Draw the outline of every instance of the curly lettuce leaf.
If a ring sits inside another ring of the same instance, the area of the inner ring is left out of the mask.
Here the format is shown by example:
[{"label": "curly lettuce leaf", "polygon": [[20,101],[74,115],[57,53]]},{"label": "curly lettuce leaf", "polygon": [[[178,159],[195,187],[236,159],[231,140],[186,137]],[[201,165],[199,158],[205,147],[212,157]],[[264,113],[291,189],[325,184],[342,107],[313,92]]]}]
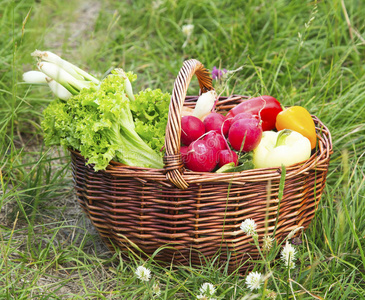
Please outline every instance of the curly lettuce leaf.
[{"label": "curly lettuce leaf", "polygon": [[[114,72],[104,79],[99,86],[81,90],[79,94],[72,97],[65,102],[57,101],[48,106],[44,113],[44,120],[42,124],[45,134],[47,144],[60,144],[78,150],[87,160],[87,164],[94,164],[95,171],[107,168],[110,160],[114,159],[126,165],[143,167],[162,168],[163,164],[161,156],[145,143],[135,130],[135,126],[130,108],[131,103],[126,95],[124,81],[118,74]],[[136,78],[133,74],[126,73],[131,82]]]},{"label": "curly lettuce leaf", "polygon": [[131,102],[131,108],[135,125],[135,130],[150,147],[157,152],[163,155],[162,149],[164,145],[167,120],[171,95],[168,93],[164,93],[159,89],[152,90],[148,88],[135,96],[135,101]]},{"label": "curly lettuce leaf", "polygon": [[80,145],[80,140],[74,136],[75,128],[76,124],[73,119],[72,115],[69,114],[68,109],[66,103],[60,100],[55,100],[47,106],[47,107],[43,112],[44,117],[41,123],[42,128],[45,133],[45,144],[49,146],[56,145],[61,145],[67,148],[79,149]]}]

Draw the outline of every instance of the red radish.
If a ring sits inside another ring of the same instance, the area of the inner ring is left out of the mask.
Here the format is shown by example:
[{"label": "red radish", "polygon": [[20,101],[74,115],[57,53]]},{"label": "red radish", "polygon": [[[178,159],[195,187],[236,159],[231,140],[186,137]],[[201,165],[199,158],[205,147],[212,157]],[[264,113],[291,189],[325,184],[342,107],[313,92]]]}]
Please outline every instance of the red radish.
[{"label": "red radish", "polygon": [[188,148],[187,157],[185,162],[185,166],[189,169],[193,171],[200,172],[210,172],[216,167],[217,163],[215,158],[217,157],[217,151],[213,148],[207,146],[207,142],[203,140],[197,140],[190,144]]},{"label": "red radish", "polygon": [[209,147],[212,147],[216,149],[218,151],[225,149],[227,149],[227,144],[223,136],[215,131],[210,131],[205,135],[204,139],[207,143],[208,148]]},{"label": "red radish", "polygon": [[226,121],[226,117],[218,113],[211,113],[204,119],[204,123],[206,132],[213,130],[217,132],[218,133],[222,134],[226,136],[228,135],[229,128],[230,126],[230,122]]},{"label": "red radish", "polygon": [[180,152],[182,157],[182,162],[183,160],[184,164],[187,158],[187,156],[188,146],[181,146],[180,148]]},{"label": "red radish", "polygon": [[226,116],[227,118],[236,116],[238,114],[244,112],[248,112],[256,115],[260,115],[260,117],[262,124],[263,131],[271,130],[275,128],[275,124],[277,115],[283,110],[279,101],[273,97],[265,95],[258,97],[249,99],[244,101],[237,105],[228,112]]},{"label": "red radish", "polygon": [[254,119],[240,119],[233,123],[230,128],[228,138],[231,145],[236,151],[241,151],[248,152],[256,148],[261,140],[262,134],[262,128],[258,120]]},{"label": "red radish", "polygon": [[218,152],[218,166],[221,167],[224,165],[233,162],[237,167],[238,158],[237,153],[229,149],[225,149]]},{"label": "red radish", "polygon": [[245,112],[237,114],[232,120],[231,123],[232,124],[237,121],[241,119],[250,119],[254,118],[258,120],[259,120],[259,117],[257,115],[253,115],[253,114],[246,112]]},{"label": "red radish", "polygon": [[189,146],[192,142],[196,140],[200,137],[205,133],[205,128],[204,124],[201,120],[196,117],[192,116],[185,116],[181,118],[181,141],[184,145]]}]

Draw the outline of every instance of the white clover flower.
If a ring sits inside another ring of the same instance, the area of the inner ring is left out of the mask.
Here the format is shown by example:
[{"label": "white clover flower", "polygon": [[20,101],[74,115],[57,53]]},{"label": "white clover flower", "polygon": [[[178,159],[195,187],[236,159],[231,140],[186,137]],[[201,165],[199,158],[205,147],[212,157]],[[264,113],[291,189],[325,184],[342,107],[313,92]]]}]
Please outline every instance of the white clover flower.
[{"label": "white clover flower", "polygon": [[211,283],[206,283],[202,284],[202,285],[200,289],[201,294],[209,296],[213,296],[214,295],[216,291],[214,287]]},{"label": "white clover flower", "polygon": [[155,11],[156,10],[163,4],[163,1],[161,0],[155,0],[157,1],[153,1],[152,3],[152,7]]},{"label": "white clover flower", "polygon": [[190,37],[192,34],[194,27],[194,25],[192,24],[188,24],[183,26],[182,27],[182,31],[183,33],[186,37],[186,39],[183,45],[182,44],[182,48],[185,48],[187,45],[190,39]]},{"label": "white clover flower", "polygon": [[139,266],[136,270],[135,273],[139,280],[148,282],[150,280],[151,276],[151,271],[143,266]]},{"label": "white clover flower", "polygon": [[192,24],[186,24],[188,25],[183,25],[182,27],[182,31],[184,35],[188,37],[192,34],[194,27],[194,25]]},{"label": "white clover flower", "polygon": [[274,299],[272,300],[276,299],[277,295],[276,292],[272,291],[273,290],[266,289],[265,292],[265,299]]},{"label": "white clover flower", "polygon": [[152,287],[152,291],[155,296],[160,296],[161,294],[161,290],[159,284],[159,282],[155,282],[157,283],[154,283]]},{"label": "white clover flower", "polygon": [[199,300],[218,300],[215,298],[209,297],[205,295],[198,295],[196,299]]},{"label": "white clover flower", "polygon": [[257,226],[254,220],[252,219],[245,219],[247,220],[243,221],[240,227],[242,231],[248,235],[252,235],[256,234],[256,230]]},{"label": "white clover flower", "polygon": [[259,289],[262,282],[262,274],[258,272],[254,271],[255,272],[251,272],[246,278],[245,282],[249,289],[252,291],[256,289]]},{"label": "white clover flower", "polygon": [[262,249],[265,251],[269,251],[272,247],[272,245],[275,239],[272,237],[268,235],[265,235],[263,238],[263,242]]},{"label": "white clover flower", "polygon": [[287,242],[286,243],[281,252],[281,258],[285,265],[285,266],[290,268],[291,269],[295,268],[295,266],[294,259],[295,261],[296,250],[292,245]]}]

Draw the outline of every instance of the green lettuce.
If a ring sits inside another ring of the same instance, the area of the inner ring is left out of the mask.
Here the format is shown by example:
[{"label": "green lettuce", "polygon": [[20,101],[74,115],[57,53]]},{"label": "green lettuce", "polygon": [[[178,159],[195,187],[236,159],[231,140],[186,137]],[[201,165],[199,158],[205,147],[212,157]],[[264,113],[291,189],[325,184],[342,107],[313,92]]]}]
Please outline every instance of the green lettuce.
[{"label": "green lettuce", "polygon": [[135,96],[135,101],[131,102],[131,108],[136,131],[148,145],[162,156],[164,152],[161,150],[164,146],[166,125],[168,116],[169,106],[171,95],[168,93],[164,93],[159,89],[152,90],[148,88]]},{"label": "green lettuce", "polygon": [[[161,155],[150,147],[137,132],[131,109],[132,102],[127,98],[125,80],[114,71],[97,86],[92,86],[88,89],[82,89],[79,94],[71,97],[65,102],[56,99],[44,111],[42,125],[45,135],[45,144],[50,145],[60,145],[77,150],[86,158],[88,164],[93,164],[96,171],[104,169],[108,166],[109,162],[113,159],[127,165],[132,166],[151,168],[163,168],[163,163]],[[136,79],[136,74],[126,73],[130,83]]]}]

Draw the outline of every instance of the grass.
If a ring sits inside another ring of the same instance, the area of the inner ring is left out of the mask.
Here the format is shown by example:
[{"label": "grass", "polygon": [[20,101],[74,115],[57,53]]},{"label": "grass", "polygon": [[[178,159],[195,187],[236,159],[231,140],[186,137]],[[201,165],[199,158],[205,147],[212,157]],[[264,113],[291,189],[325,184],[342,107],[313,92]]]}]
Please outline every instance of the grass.
[{"label": "grass", "polygon": [[[303,243],[297,247],[297,267],[288,273],[281,262],[272,263],[272,273],[267,280],[267,288],[277,293],[277,299],[365,299],[365,175],[364,135],[365,131],[365,25],[363,21],[365,6],[359,0],[307,1],[225,1],[162,0],[158,1],[113,1],[93,2],[82,11],[84,1],[41,1],[20,1],[0,0],[0,183],[0,299],[152,299],[153,285],[158,283],[161,288],[161,299],[195,299],[202,284],[207,281],[215,286],[217,299],[253,299],[243,277],[219,269],[210,262],[194,267],[162,267],[151,259],[144,262],[131,255],[131,262],[123,261],[118,251],[113,255],[108,252],[83,216],[74,197],[68,157],[61,149],[44,147],[40,125],[41,112],[53,98],[47,89],[30,87],[21,83],[21,74],[35,66],[29,54],[36,49],[49,49],[95,74],[102,74],[111,67],[120,67],[138,73],[135,90],[150,87],[170,92],[183,60],[197,58],[210,70],[215,64],[231,70],[243,67],[229,82],[231,92],[248,95],[272,94],[286,106],[302,105],[322,120],[331,131],[334,148],[325,190],[314,220],[303,236]],[[133,273],[142,263],[152,271],[150,282],[142,282]],[[187,24],[194,24],[194,31],[183,49],[185,38],[180,28]],[[196,94],[198,85],[193,79],[189,93]],[[85,29],[80,25],[91,19],[95,21]],[[266,273],[265,267],[258,264],[256,271]],[[261,289],[256,294],[258,299],[265,299]]]}]

